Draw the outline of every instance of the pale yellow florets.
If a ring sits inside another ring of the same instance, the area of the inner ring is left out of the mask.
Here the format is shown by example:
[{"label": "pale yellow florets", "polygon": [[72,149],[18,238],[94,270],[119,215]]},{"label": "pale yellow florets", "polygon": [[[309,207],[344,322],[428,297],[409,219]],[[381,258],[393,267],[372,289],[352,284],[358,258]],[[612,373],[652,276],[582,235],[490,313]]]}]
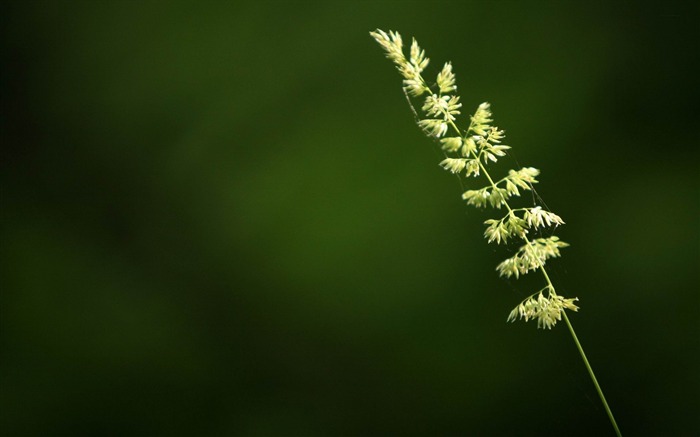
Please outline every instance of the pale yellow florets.
[{"label": "pale yellow florets", "polygon": [[[479,189],[468,190],[461,195],[468,205],[507,209],[507,213],[502,219],[491,219],[486,221],[487,228],[484,234],[489,243],[504,244],[512,240],[521,240],[525,243],[514,254],[496,267],[500,275],[506,277],[518,277],[534,270],[544,270],[546,260],[560,256],[560,249],[569,246],[555,237],[529,239],[528,234],[541,228],[561,225],[565,222],[557,215],[539,206],[513,209],[508,202],[519,196],[522,190],[532,190],[540,170],[530,167],[509,171],[507,176],[495,181],[486,170],[487,165],[506,155],[510,147],[501,143],[505,136],[504,131],[492,125],[493,120],[489,102],[482,103],[471,117],[469,125],[462,131],[455,125],[462,106],[459,96],[454,94],[457,88],[455,75],[450,62],[445,63],[433,82],[427,81],[421,76],[430,61],[413,38],[408,57],[404,56],[401,37],[397,32],[377,30],[369,33],[384,48],[387,57],[395,63],[403,78],[404,91],[409,95],[415,97],[427,94],[421,107],[422,114],[417,114],[419,126],[427,135],[439,139],[446,156],[439,164],[452,173],[468,177],[486,174],[489,184]],[[539,327],[551,328],[559,320],[564,309],[577,310],[573,302],[578,299],[565,299],[557,294],[545,273],[548,283],[545,296],[541,291],[537,298],[531,297],[522,302],[509,316],[509,321],[519,317],[526,320],[537,319]]]},{"label": "pale yellow florets", "polygon": [[519,318],[526,320],[536,319],[539,328],[544,328],[551,329],[556,323],[562,319],[562,314],[565,309],[576,311],[579,309],[574,302],[578,301],[578,298],[567,299],[555,294],[550,293],[549,297],[545,297],[541,290],[536,297],[532,296],[525,300],[519,305],[511,311],[507,320],[511,322]]}]

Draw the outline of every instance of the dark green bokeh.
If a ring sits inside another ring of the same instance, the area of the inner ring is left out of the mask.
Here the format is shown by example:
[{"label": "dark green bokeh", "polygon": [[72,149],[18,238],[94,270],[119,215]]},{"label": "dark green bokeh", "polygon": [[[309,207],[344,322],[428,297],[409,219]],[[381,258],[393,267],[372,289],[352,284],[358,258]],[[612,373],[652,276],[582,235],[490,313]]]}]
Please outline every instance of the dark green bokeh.
[{"label": "dark green bokeh", "polygon": [[565,326],[543,333],[531,323],[504,324],[508,311],[540,284],[536,277],[504,282],[493,269],[509,252],[486,245],[481,235],[487,214],[462,205],[460,184],[439,168],[440,152],[416,129],[400,89],[400,77],[367,32],[378,27],[418,38],[432,60],[433,75],[444,61],[452,60],[466,113],[486,99],[492,103],[498,125],[507,130],[517,163],[543,169],[538,192],[568,223],[558,234],[573,245],[552,265],[555,282],[566,295],[580,296],[582,310],[571,317],[625,435],[698,435],[699,384],[699,178],[698,3],[625,4],[554,2],[75,2],[17,3],[3,5],[0,333],[0,432],[4,435],[610,435],[612,431]]}]

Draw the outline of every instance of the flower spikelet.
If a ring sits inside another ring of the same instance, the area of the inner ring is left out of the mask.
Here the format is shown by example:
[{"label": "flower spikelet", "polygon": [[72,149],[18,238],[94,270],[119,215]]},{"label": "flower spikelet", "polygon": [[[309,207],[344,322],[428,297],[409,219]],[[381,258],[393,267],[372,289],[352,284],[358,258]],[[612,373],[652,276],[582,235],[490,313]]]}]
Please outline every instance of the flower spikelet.
[{"label": "flower spikelet", "polygon": [[544,328],[551,329],[557,322],[561,320],[563,311],[567,309],[574,311],[578,311],[579,307],[574,304],[579,298],[565,298],[562,296],[554,294],[550,290],[549,296],[545,296],[542,291],[524,300],[510,312],[507,321],[512,322],[518,318],[526,320],[536,319],[538,328]]},{"label": "flower spikelet", "polygon": [[441,93],[448,93],[456,90],[457,88],[455,83],[456,81],[454,73],[452,71],[452,64],[449,62],[447,62],[437,77],[437,84]]}]

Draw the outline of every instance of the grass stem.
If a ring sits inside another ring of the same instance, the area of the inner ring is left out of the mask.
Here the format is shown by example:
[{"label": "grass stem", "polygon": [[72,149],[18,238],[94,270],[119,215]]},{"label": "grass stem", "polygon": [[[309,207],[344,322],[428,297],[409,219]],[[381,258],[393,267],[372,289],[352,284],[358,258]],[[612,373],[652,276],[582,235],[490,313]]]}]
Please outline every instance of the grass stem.
[{"label": "grass stem", "polygon": [[592,368],[580,343],[573,327],[566,313],[567,312],[562,312],[564,320],[569,330],[591,378],[611,422],[618,437],[622,436],[614,417]]}]

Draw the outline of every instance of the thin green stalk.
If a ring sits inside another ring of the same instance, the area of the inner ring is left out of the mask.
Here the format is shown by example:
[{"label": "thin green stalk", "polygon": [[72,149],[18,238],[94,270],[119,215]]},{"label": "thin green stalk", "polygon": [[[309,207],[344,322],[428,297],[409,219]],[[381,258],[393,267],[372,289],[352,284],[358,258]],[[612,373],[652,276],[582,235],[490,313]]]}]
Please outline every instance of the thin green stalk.
[{"label": "thin green stalk", "polygon": [[612,425],[614,428],[617,436],[621,437],[621,433],[616,422],[612,412],[608,404],[591,366],[579,341],[572,325],[565,311],[563,313],[563,318],[568,327],[570,332],[582,358],[595,387],[602,402]]}]

